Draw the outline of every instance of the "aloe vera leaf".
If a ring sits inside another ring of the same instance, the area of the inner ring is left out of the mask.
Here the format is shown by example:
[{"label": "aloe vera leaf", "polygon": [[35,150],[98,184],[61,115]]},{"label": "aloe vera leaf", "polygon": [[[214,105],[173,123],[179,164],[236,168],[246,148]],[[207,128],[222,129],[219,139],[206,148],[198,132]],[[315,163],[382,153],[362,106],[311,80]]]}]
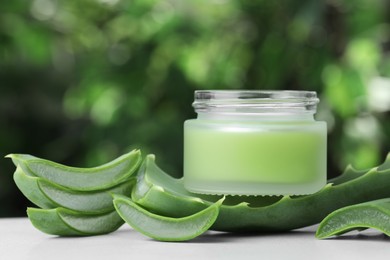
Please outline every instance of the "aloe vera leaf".
[{"label": "aloe vera leaf", "polygon": [[315,236],[320,239],[328,238],[334,236],[338,236],[353,230],[360,230],[368,228],[373,228],[378,230],[390,237],[390,198],[383,199],[357,204],[341,208],[333,212],[323,219],[318,228]]},{"label": "aloe vera leaf", "polygon": [[390,153],[388,153],[384,163],[379,166],[378,165],[378,170],[379,172],[388,170],[389,168],[390,170]]},{"label": "aloe vera leaf", "polygon": [[53,208],[60,207],[82,212],[91,213],[102,213],[114,210],[111,193],[125,194],[130,194],[135,181],[134,178],[110,188],[99,191],[86,191],[82,192],[78,191],[74,191],[52,183],[41,178],[29,176],[24,173],[20,167],[17,167],[14,177],[15,182],[23,194],[33,203],[42,208]]},{"label": "aloe vera leaf", "polygon": [[47,209],[48,208],[54,208],[58,206],[55,203],[42,193],[39,186],[38,179],[37,177],[32,177],[28,176],[23,172],[22,168],[18,166],[15,171],[13,177],[15,183],[24,196],[32,202],[39,207]]},{"label": "aloe vera leaf", "polygon": [[134,229],[147,236],[160,241],[184,241],[192,239],[206,232],[215,221],[218,215],[220,207],[223,201],[223,198],[203,210],[192,215],[180,218],[174,218],[162,216],[151,213],[139,206],[130,199],[124,196],[114,194],[114,204],[117,211],[122,218]]},{"label": "aloe vera leaf", "polygon": [[[177,179],[173,178],[167,174],[156,165],[154,155],[147,155],[137,174],[137,183],[132,192],[131,199],[145,208],[153,212],[171,217],[183,217],[202,210],[223,197],[220,195],[213,195],[197,194],[191,193],[184,188],[183,183],[183,179]],[[249,196],[245,197],[246,202],[254,206],[262,206],[271,204],[281,199],[281,196],[275,196],[259,197]],[[236,196],[225,196],[224,205],[235,205],[242,202],[242,197]]]},{"label": "aloe vera leaf", "polygon": [[328,180],[328,183],[332,183],[332,184],[336,185],[352,180],[357,178],[363,175],[367,172],[369,171],[369,169],[359,170],[355,169],[352,165],[348,165],[344,171],[343,174],[335,178]]},{"label": "aloe vera leaf", "polygon": [[64,236],[84,236],[88,234],[76,230],[72,228],[68,225],[60,218],[58,214],[57,209],[45,209],[31,208],[27,208],[27,214],[30,220],[34,227],[43,232],[48,234]]},{"label": "aloe vera leaf", "polygon": [[[345,173],[339,177],[332,180],[337,184],[330,183],[317,193],[309,195],[277,198],[268,202],[269,197],[241,197],[241,204],[237,198],[236,205],[222,205],[217,219],[212,228],[219,231],[262,232],[285,231],[307,226],[318,223],[328,214],[337,209],[345,206],[372,200],[390,197],[390,157],[388,156],[385,162],[379,167],[371,169],[364,173],[357,171],[353,172],[353,168],[347,169]],[[163,172],[154,162],[153,157],[148,157],[144,160],[149,160],[142,175],[138,176],[138,180],[132,194],[135,202],[152,212],[167,216],[174,216],[189,215],[194,213],[194,208],[206,207],[220,197],[214,196],[205,196],[185,191],[182,179],[175,179]],[[180,204],[180,209],[174,208],[176,204]],[[373,193],[372,187],[376,187]]]},{"label": "aloe vera leaf", "polygon": [[110,162],[103,165],[91,168],[80,168],[67,166],[43,159],[38,158],[30,155],[20,154],[12,154],[5,156],[11,158],[15,165],[21,167],[26,174],[43,178],[51,182],[74,190],[87,191],[99,190],[109,188],[127,180],[138,168],[142,160],[140,150],[134,150],[121,156]]},{"label": "aloe vera leaf", "polygon": [[[145,208],[153,212],[155,209],[155,202],[159,203],[157,210],[158,214],[167,215],[171,217],[182,217],[193,214],[206,208],[210,204],[199,198],[194,196],[184,189],[182,184],[182,180],[173,178],[161,170],[155,163],[155,155],[147,155],[137,174],[137,183],[132,192],[131,198],[138,204],[140,204]],[[154,185],[162,182],[165,185]]]},{"label": "aloe vera leaf", "polygon": [[39,184],[41,190],[44,194],[58,205],[58,207],[62,207],[81,212],[96,213],[101,213],[110,211],[114,210],[111,193],[126,194],[130,194],[133,186],[134,186],[134,180],[130,180],[108,189],[99,191],[81,192],[74,191],[65,189],[59,189],[59,187],[54,185],[49,182],[41,180]]},{"label": "aloe vera leaf", "polygon": [[114,211],[102,214],[86,214],[72,211],[62,208],[49,209],[27,208],[27,214],[34,227],[43,232],[51,235],[68,236],[85,236],[105,234],[117,230],[124,222],[114,209]]}]

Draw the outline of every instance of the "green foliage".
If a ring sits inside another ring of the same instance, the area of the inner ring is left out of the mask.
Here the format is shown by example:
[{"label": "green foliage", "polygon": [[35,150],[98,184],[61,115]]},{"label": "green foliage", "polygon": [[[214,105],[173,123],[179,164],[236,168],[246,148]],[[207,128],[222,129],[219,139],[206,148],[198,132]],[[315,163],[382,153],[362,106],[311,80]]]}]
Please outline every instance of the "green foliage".
[{"label": "green foliage", "polygon": [[[96,165],[136,147],[156,154],[162,163],[162,167],[177,176],[181,176],[183,135],[182,124],[184,120],[195,116],[191,106],[194,89],[292,89],[317,91],[322,99],[317,118],[329,122],[329,175],[333,176],[348,163],[367,168],[379,163],[390,146],[390,37],[388,30],[390,24],[389,1],[352,1],[256,1],[200,0],[196,1],[118,0],[39,0],[27,1],[0,1],[0,156],[13,152],[28,153],[72,165]],[[0,202],[5,210],[0,216],[21,215],[26,201],[10,200],[17,192],[12,182],[12,164],[4,162],[0,166]]]}]

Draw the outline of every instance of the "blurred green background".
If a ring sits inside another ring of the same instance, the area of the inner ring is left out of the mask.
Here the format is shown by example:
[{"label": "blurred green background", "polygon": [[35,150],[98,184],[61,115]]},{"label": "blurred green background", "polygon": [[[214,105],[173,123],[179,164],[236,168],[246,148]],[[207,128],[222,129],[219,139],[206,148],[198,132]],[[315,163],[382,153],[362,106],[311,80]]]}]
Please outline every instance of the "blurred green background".
[{"label": "blurred green background", "polygon": [[[302,1],[204,0],[82,0],[15,0],[0,2],[0,157],[10,153],[28,153],[69,165],[87,167],[104,163],[134,148],[141,148],[144,154],[154,153],[163,169],[175,176],[181,176],[183,149],[183,121],[196,116],[191,105],[195,89],[289,89],[317,91],[321,99],[317,118],[327,121],[329,130],[328,177],[337,176],[349,162],[359,168],[371,167],[379,163],[390,149],[390,1],[355,0]],[[23,216],[28,203],[14,185],[12,178],[14,167],[10,160],[0,159],[0,217]]]}]

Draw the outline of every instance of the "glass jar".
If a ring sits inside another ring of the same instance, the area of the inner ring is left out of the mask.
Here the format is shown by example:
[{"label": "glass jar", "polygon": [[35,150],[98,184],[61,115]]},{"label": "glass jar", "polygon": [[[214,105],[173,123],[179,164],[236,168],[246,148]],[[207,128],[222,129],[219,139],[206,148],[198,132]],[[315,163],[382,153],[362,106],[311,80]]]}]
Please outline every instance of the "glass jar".
[{"label": "glass jar", "polygon": [[319,100],[315,92],[303,91],[214,91],[195,91],[195,101],[193,105],[198,115],[197,119],[187,120],[184,125],[184,184],[186,189],[194,193],[213,194],[246,195],[298,195],[314,193],[322,188],[326,183],[326,147],[327,131],[325,122],[315,121],[314,116]]}]

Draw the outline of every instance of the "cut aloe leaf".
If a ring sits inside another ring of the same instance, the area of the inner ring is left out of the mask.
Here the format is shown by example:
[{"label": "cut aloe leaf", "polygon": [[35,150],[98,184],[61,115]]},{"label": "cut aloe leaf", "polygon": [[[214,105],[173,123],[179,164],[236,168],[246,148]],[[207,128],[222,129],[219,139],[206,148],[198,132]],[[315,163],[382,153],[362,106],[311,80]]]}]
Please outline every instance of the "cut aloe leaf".
[{"label": "cut aloe leaf", "polygon": [[[286,196],[273,199],[269,197],[236,197],[234,204],[228,203],[229,199],[222,205],[217,219],[211,228],[219,231],[262,232],[286,231],[319,223],[325,216],[337,209],[350,205],[367,201],[390,197],[390,156],[381,166],[365,171],[357,171],[350,167],[340,177],[330,180],[336,184],[330,183],[320,191],[314,194],[301,196]],[[158,168],[152,156],[147,156],[148,161],[138,177],[137,183],[132,193],[132,197],[136,203],[150,211],[160,215],[180,217],[193,214],[199,210],[208,206],[220,197],[214,196],[204,196],[187,192],[184,188],[182,179],[175,179]],[[375,186],[375,192],[372,191]]]},{"label": "cut aloe leaf", "polygon": [[110,213],[91,215],[70,211],[62,208],[50,209],[27,208],[27,214],[34,227],[43,232],[51,235],[68,236],[85,236],[105,234],[117,230],[123,223],[123,221],[116,211],[108,212]]},{"label": "cut aloe leaf", "polygon": [[[136,188],[132,192],[132,200],[141,205],[147,209],[155,209],[155,203],[159,201],[157,212],[160,214],[167,215],[171,217],[181,217],[189,215],[202,210],[211,204],[208,203],[199,198],[195,197],[185,189],[182,184],[182,180],[173,178],[161,170],[155,163],[155,155],[147,155],[138,172]],[[175,203],[171,203],[173,199]],[[222,197],[220,196],[216,201]]]},{"label": "cut aloe leaf", "polygon": [[28,176],[25,174],[20,166],[18,166],[15,171],[13,177],[15,183],[24,196],[37,206],[45,209],[58,207],[52,200],[51,200],[40,190],[39,183],[39,178],[35,177]]},{"label": "cut aloe leaf", "polygon": [[187,217],[179,218],[174,218],[166,217],[154,214],[142,208],[132,201],[131,199],[124,196],[114,195],[114,204],[117,211],[122,218],[133,228],[146,236],[162,241],[184,241],[192,239],[207,231],[217,218],[223,199],[220,200],[203,210]]},{"label": "cut aloe leaf", "polygon": [[137,169],[141,163],[141,154],[139,150],[134,150],[129,153],[125,154],[106,164],[97,167],[89,168],[79,168],[66,166],[50,161],[29,155],[21,154],[11,154],[6,157],[11,158],[16,166],[20,166],[26,174],[43,178],[51,182],[74,190],[87,191],[99,190],[109,188],[127,180]]},{"label": "cut aloe leaf", "polygon": [[350,206],[345,207],[337,210],[328,215],[320,224],[317,230],[316,235],[317,238],[322,239],[328,238],[334,236],[339,236],[353,230],[363,230],[369,228],[374,228],[384,233],[385,235],[390,236],[390,198],[387,198],[379,200],[371,201]]},{"label": "cut aloe leaf", "polygon": [[99,191],[85,191],[83,192],[71,190],[58,185],[53,184],[41,178],[29,176],[22,171],[20,167],[17,167],[14,177],[15,182],[23,194],[33,203],[42,208],[53,208],[60,207],[82,212],[91,213],[102,213],[114,210],[111,193],[116,193],[125,195],[130,194],[135,181],[134,179],[130,180],[108,189]]},{"label": "cut aloe leaf", "polygon": [[58,206],[81,212],[97,213],[101,213],[110,211],[114,210],[111,193],[126,194],[131,194],[132,187],[134,186],[134,180],[130,180],[108,189],[99,191],[87,192],[79,192],[65,189],[61,189],[47,181],[40,180],[39,185],[42,192],[50,199],[55,202]]}]

